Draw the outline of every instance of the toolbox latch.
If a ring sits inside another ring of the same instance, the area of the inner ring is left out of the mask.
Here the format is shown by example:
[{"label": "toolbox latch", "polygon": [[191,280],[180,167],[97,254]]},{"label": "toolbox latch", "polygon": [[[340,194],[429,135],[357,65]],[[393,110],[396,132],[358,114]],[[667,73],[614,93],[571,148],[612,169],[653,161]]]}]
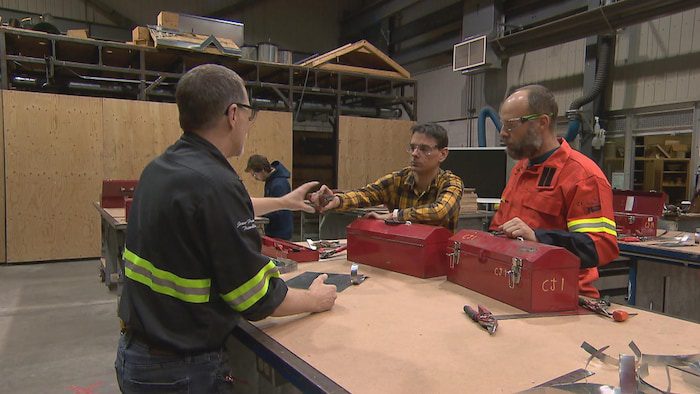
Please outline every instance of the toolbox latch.
[{"label": "toolbox latch", "polygon": [[516,285],[520,283],[522,266],[522,259],[518,257],[512,257],[512,264],[511,269],[507,271],[508,283],[509,288],[513,289]]},{"label": "toolbox latch", "polygon": [[452,253],[446,253],[449,258],[449,265],[452,270],[455,266],[455,265],[459,264],[460,252],[460,243],[456,241],[455,241],[453,245],[453,249]]}]

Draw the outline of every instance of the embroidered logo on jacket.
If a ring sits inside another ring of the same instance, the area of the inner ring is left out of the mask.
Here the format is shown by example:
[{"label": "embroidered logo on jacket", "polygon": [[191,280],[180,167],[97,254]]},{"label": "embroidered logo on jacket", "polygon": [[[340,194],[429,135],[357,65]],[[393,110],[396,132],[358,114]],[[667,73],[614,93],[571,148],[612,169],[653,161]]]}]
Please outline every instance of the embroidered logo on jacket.
[{"label": "embroidered logo on jacket", "polygon": [[248,220],[236,222],[238,223],[236,225],[238,230],[243,231],[247,231],[251,230],[256,229],[256,225],[254,219],[248,219]]}]

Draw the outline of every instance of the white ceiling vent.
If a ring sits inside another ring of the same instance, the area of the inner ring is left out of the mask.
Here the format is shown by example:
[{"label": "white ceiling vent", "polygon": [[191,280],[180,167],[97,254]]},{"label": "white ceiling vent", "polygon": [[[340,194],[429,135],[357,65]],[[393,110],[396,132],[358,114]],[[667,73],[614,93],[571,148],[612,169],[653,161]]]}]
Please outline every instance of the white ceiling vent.
[{"label": "white ceiling vent", "polygon": [[473,68],[486,64],[486,35],[485,35],[469,39],[463,42],[454,45],[453,56],[453,71],[467,70]]}]

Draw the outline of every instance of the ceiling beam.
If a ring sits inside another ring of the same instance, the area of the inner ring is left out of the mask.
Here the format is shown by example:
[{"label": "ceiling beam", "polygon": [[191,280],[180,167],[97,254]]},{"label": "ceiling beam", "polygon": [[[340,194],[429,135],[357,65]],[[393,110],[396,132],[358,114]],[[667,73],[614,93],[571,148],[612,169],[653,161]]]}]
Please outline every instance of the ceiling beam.
[{"label": "ceiling beam", "polygon": [[461,20],[463,11],[463,5],[461,1],[447,7],[395,28],[391,33],[391,44],[394,45],[407,40],[436,29],[455,21]]},{"label": "ceiling beam", "polygon": [[130,29],[137,25],[134,21],[117,11],[112,7],[101,0],[84,0],[86,5],[90,5],[97,9],[101,14],[114,23],[118,26]]},{"label": "ceiling beam", "polygon": [[697,3],[685,0],[618,0],[617,2],[559,19],[517,32],[492,39],[493,49],[502,55],[513,55],[547,47],[595,35],[613,34],[617,29],[651,20],[657,18],[697,7]]},{"label": "ceiling beam", "polygon": [[426,45],[419,45],[408,48],[394,56],[393,59],[400,64],[405,66],[406,65],[426,58],[444,53],[448,53],[453,50],[453,46],[461,40],[460,31],[456,30],[451,32],[447,32],[439,37],[436,38]]},{"label": "ceiling beam", "polygon": [[207,13],[206,17],[220,18],[224,18],[230,16],[235,13],[242,11],[249,6],[255,3],[259,4],[263,2],[262,0],[254,1],[256,0],[232,0],[230,4],[224,7],[211,12]]},{"label": "ceiling beam", "polygon": [[341,37],[353,37],[362,33],[362,31],[403,10],[415,4],[421,0],[391,0],[373,8],[370,8],[352,17],[344,19],[341,23]]}]

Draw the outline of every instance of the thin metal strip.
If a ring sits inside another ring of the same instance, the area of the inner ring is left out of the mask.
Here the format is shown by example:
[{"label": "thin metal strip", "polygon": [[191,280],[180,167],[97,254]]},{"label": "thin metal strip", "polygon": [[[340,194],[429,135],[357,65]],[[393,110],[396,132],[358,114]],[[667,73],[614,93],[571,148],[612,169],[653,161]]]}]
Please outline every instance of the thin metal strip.
[{"label": "thin metal strip", "polygon": [[535,388],[552,386],[566,384],[570,384],[594,375],[595,373],[582,368],[580,368],[548,381],[534,387]]},{"label": "thin metal strip", "polygon": [[603,353],[610,346],[605,346],[599,349],[597,349],[588,343],[584,341],[581,346],[585,351],[592,355],[588,362],[592,361],[592,358],[597,358],[605,363],[618,366],[620,361]]},{"label": "thin metal strip", "polygon": [[621,354],[619,357],[619,376],[621,392],[623,394],[636,394],[638,391],[638,385],[636,369],[636,359],[634,355],[625,355]]}]

